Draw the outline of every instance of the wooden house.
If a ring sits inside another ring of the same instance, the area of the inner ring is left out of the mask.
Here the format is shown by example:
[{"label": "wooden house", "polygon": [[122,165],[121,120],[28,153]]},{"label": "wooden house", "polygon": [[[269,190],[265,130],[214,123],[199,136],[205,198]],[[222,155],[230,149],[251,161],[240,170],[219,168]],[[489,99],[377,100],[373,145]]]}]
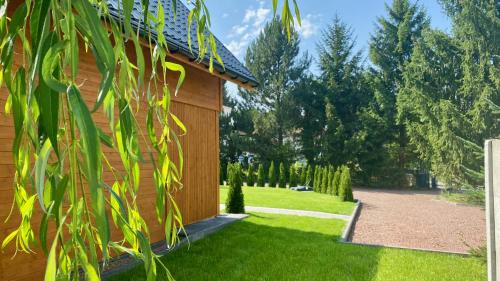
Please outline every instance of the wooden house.
[{"label": "wooden house", "polygon": [[[173,97],[172,111],[186,124],[188,133],[181,138],[185,160],[183,180],[183,188],[176,196],[182,212],[185,224],[191,223],[219,215],[219,113],[222,107],[222,88],[224,80],[232,81],[243,87],[253,87],[258,84],[252,75],[224,45],[217,40],[218,52],[224,63],[224,67],[216,63],[214,73],[209,73],[206,60],[200,63],[196,62],[197,50],[190,51],[187,42],[187,19],[189,10],[181,1],[177,1],[177,14],[175,22],[172,21],[173,13],[170,0],[161,0],[165,9],[166,26],[164,32],[169,45],[170,54],[169,60],[182,64],[186,71],[186,79],[177,97]],[[12,207],[14,167],[12,161],[12,146],[14,134],[13,118],[4,114],[4,106],[8,96],[6,88],[0,88],[0,237],[0,241],[16,228],[19,220],[15,212],[7,223],[3,224]],[[45,269],[45,256],[42,251],[35,249],[36,253],[30,255],[19,253],[13,258],[14,246],[10,244],[0,256],[0,280],[42,280]],[[148,165],[144,164],[141,182],[139,202],[141,210],[150,227],[152,242],[161,241],[164,236],[164,228],[157,223],[154,205],[154,192],[152,173],[147,173]],[[82,49],[80,53],[79,73],[82,85],[81,90],[88,105],[94,101],[99,86],[100,78],[93,56]],[[102,112],[96,112],[92,117],[105,131],[107,122]],[[112,150],[103,148],[111,162],[120,165],[119,155]],[[119,18],[118,1],[108,0],[112,15]],[[12,13],[21,0],[9,1],[8,13]],[[135,9],[132,18],[137,24],[141,14]],[[158,1],[151,0],[149,10],[156,10]],[[145,119],[146,112],[138,112],[138,122]],[[41,216],[39,212],[32,221],[38,224]],[[175,85],[177,77],[170,74],[172,81],[168,84]],[[113,175],[104,173],[104,180],[110,179]],[[136,7],[140,7],[140,0],[136,0]],[[21,46],[15,46],[19,55]],[[131,47],[130,56],[135,53]],[[145,46],[144,53],[149,53]]]}]

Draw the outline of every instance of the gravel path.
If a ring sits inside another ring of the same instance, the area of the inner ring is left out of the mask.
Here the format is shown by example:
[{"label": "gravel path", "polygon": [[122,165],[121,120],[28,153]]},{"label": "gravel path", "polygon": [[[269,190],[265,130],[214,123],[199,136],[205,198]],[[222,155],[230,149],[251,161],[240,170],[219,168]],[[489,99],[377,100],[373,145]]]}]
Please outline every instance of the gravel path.
[{"label": "gravel path", "polygon": [[355,189],[354,196],[362,201],[362,208],[352,235],[352,242],[402,247],[416,248],[464,253],[469,251],[469,245],[473,247],[485,245],[485,210],[479,207],[460,205],[439,200],[437,191],[399,191],[364,189]]},{"label": "gravel path", "polygon": [[[347,215],[334,214],[322,212],[312,211],[294,210],[290,209],[274,208],[265,207],[245,206],[245,212],[256,212],[276,214],[292,215],[301,216],[320,218],[327,219],[334,219],[349,220],[351,216]],[[225,204],[220,204],[220,209],[223,211],[225,208]]]}]

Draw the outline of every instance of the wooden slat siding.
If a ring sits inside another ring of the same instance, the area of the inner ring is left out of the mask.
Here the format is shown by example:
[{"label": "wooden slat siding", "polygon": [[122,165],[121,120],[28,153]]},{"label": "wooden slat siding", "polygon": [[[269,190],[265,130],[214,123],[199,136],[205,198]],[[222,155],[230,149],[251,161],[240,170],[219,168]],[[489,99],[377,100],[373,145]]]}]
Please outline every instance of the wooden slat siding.
[{"label": "wooden slat siding", "polygon": [[[214,216],[218,214],[218,179],[219,168],[218,113],[220,109],[220,79],[192,66],[186,65],[186,79],[178,97],[173,97],[172,110],[184,123],[188,130],[188,134],[180,138],[184,152],[185,165],[183,178],[184,188],[176,193],[176,198],[183,215],[186,224]],[[14,135],[12,117],[4,115],[4,107],[7,96],[7,91],[4,87],[0,89],[0,193],[0,242],[19,224],[19,214],[15,211],[7,223],[3,223],[10,211],[13,198],[12,183],[15,170],[12,161],[12,143]],[[0,280],[41,280],[45,269],[45,257],[40,249],[34,248],[35,254],[28,255],[19,252],[13,260],[14,248],[12,244],[0,254]],[[152,166],[144,163],[141,167],[141,182],[138,203],[144,218],[148,222],[152,242],[165,239],[163,226],[157,224],[155,209],[155,194],[152,177]],[[79,79],[82,84],[81,90],[85,100],[89,105],[93,105],[100,79],[99,75],[92,57],[81,50]],[[105,154],[109,160],[117,169],[121,170],[121,161],[118,153],[102,145]],[[93,115],[94,119],[104,132],[109,134],[108,122],[101,110]],[[41,212],[38,206],[33,219],[33,226],[37,232],[38,223],[41,218]],[[114,181],[113,174],[105,168],[103,175],[104,181],[109,184]],[[137,117],[140,124],[145,124],[146,117],[145,104]],[[176,74],[170,75],[169,85],[173,86],[177,83]],[[145,157],[147,158],[145,144],[142,139],[140,143]],[[117,232],[113,226],[112,231],[114,238],[118,239]]]}]

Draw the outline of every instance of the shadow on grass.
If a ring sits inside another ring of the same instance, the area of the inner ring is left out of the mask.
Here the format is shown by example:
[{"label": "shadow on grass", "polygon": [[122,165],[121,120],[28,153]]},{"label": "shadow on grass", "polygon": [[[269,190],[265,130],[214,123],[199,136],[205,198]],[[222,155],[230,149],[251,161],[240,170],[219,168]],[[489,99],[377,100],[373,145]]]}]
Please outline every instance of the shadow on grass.
[{"label": "shadow on grass", "polygon": [[[379,249],[337,243],[343,226],[345,222],[332,220],[327,225],[322,220],[303,218],[297,219],[292,216],[277,216],[258,214],[253,214],[250,219],[238,222],[228,227],[222,231],[192,244],[190,248],[185,247],[162,258],[176,280],[316,280],[373,280],[377,272]],[[110,280],[146,280],[141,266],[130,271],[115,277]],[[165,280],[164,273],[160,272],[159,280]]]}]

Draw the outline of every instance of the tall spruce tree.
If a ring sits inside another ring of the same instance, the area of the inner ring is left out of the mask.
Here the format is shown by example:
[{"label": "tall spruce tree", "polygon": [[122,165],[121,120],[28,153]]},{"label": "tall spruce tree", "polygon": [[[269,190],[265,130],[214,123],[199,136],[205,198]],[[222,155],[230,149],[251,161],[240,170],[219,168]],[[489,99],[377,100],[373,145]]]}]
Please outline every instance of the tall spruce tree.
[{"label": "tall spruce tree", "polygon": [[412,52],[416,42],[421,36],[423,30],[429,26],[429,20],[424,10],[417,2],[413,2],[409,0],[394,0],[391,6],[386,4],[387,16],[378,18],[376,30],[371,39],[369,54],[371,61],[374,66],[373,73],[373,84],[380,114],[385,122],[387,130],[386,135],[388,142],[387,147],[392,148],[394,143],[397,147],[395,150],[388,150],[389,156],[398,163],[398,167],[402,170],[407,168],[407,163],[411,154],[411,150],[407,146],[407,142],[406,129],[404,125],[404,116],[400,114],[401,120],[397,119],[397,109],[396,102],[398,94],[402,87],[403,83],[403,73],[405,64],[410,61]]},{"label": "tall spruce tree", "polygon": [[292,93],[310,67],[310,58],[306,56],[300,57],[299,45],[300,41],[296,31],[292,31],[290,39],[282,26],[279,17],[275,17],[272,21],[268,22],[261,33],[250,45],[246,53],[245,61],[248,68],[260,84],[256,91],[248,91],[241,89],[241,96],[248,107],[254,109],[253,121],[255,128],[251,134],[256,144],[252,149],[262,158],[268,160],[274,159],[288,162],[293,159],[295,152],[292,144],[288,140],[294,126],[292,118],[296,113],[292,104]]},{"label": "tall spruce tree", "polygon": [[500,29],[500,5],[496,5],[491,1],[442,1],[442,3],[453,20],[453,36],[434,30],[426,30],[422,39],[418,41],[413,53],[411,62],[406,67],[404,73],[404,87],[398,99],[399,114],[404,117],[409,139],[414,146],[420,157],[431,169],[438,178],[450,187],[459,187],[482,186],[483,170],[482,145],[485,139],[500,136],[500,126],[495,115],[498,107],[493,104],[500,104]]},{"label": "tall spruce tree", "polygon": [[247,186],[253,187],[255,184],[255,176],[253,166],[253,164],[249,164],[249,166],[247,172]]}]

